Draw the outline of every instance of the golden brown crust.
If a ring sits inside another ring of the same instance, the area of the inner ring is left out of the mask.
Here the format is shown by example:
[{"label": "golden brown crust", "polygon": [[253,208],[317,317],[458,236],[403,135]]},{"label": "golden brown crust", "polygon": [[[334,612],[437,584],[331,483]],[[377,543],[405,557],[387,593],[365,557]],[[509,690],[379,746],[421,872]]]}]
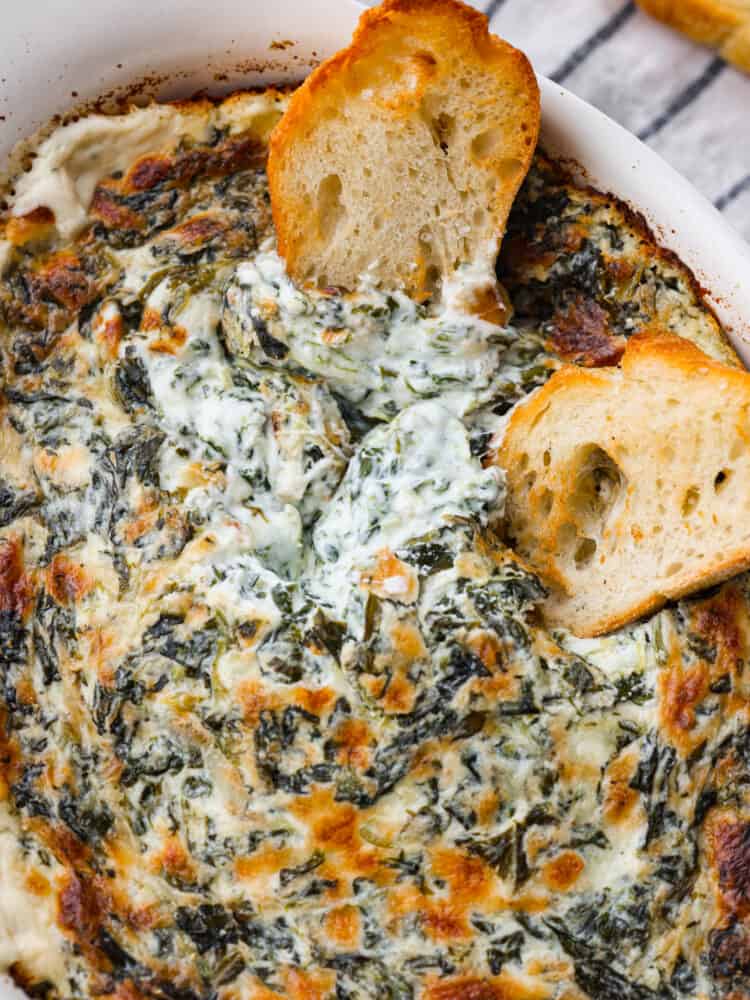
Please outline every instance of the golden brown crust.
[{"label": "golden brown crust", "polygon": [[745,0],[637,0],[646,12],[697,41],[718,49],[722,56],[746,72],[750,72],[750,4]]},{"label": "golden brown crust", "polygon": [[490,978],[473,976],[452,976],[434,980],[429,984],[424,996],[426,1000],[545,1000],[550,995],[548,989],[525,983],[505,970],[501,975]]},{"label": "golden brown crust", "polygon": [[22,619],[28,614],[33,598],[33,580],[25,571],[22,539],[17,536],[0,539],[0,612],[11,613]]},{"label": "golden brown crust", "polygon": [[550,340],[556,352],[563,360],[590,367],[598,367],[616,364],[622,356],[626,341],[624,337],[613,334],[610,328],[608,315],[599,303],[588,299],[578,292],[566,305],[565,310],[551,323]]},{"label": "golden brown crust", "polygon": [[[620,366],[624,372],[633,372],[639,359],[646,358],[656,364],[662,361],[689,374],[707,374],[714,373],[738,385],[747,386],[749,377],[745,369],[731,367],[710,357],[689,341],[673,334],[650,331],[644,331],[631,337],[622,356]],[[520,432],[522,427],[531,426],[546,409],[550,398],[559,392],[561,387],[573,386],[582,391],[588,388],[600,386],[608,381],[611,369],[586,368],[575,365],[567,365],[555,373],[542,388],[521,406],[514,410],[508,425],[506,439]]]},{"label": "golden brown crust", "polygon": [[664,607],[668,600],[720,583],[750,568],[750,555],[741,551],[716,562],[706,574],[701,576],[700,581],[678,593],[656,594],[635,605],[626,612],[604,618],[593,628],[586,630],[585,637],[599,637],[615,631],[627,625],[646,617]]},{"label": "golden brown crust", "polygon": [[[283,117],[272,133],[269,141],[268,180],[279,251],[293,277],[300,281],[299,263],[303,248],[295,222],[299,215],[310,211],[309,206],[291,198],[284,172],[289,168],[289,151],[296,143],[305,143],[322,120],[336,114],[342,103],[362,89],[360,68],[371,56],[379,66],[386,63],[387,55],[378,51],[383,37],[393,30],[407,30],[409,18],[419,17],[421,31],[434,39],[436,48],[446,47],[450,38],[461,39],[468,53],[472,50],[488,73],[493,73],[517,93],[525,119],[521,126],[525,136],[523,148],[494,150],[483,157],[483,166],[495,172],[497,182],[492,209],[496,232],[502,234],[514,198],[529,168],[536,144],[540,119],[539,89],[532,67],[524,54],[488,31],[488,21],[485,15],[458,0],[387,0],[383,4],[366,12],[361,16],[350,45],[319,66],[294,93]],[[383,98],[394,118],[415,113],[423,90],[434,71],[434,57],[425,52],[424,64],[418,67],[419,81],[416,88]],[[412,273],[400,275],[401,283],[418,296],[423,294],[426,279],[423,261],[414,260]],[[385,72],[375,85],[385,90],[395,82]],[[508,162],[518,164],[510,173]]]},{"label": "golden brown crust", "polygon": [[738,816],[731,809],[714,810],[707,821],[706,838],[710,863],[714,871],[715,884],[718,890],[720,906],[724,913],[744,919],[750,914],[750,824],[746,818]]}]

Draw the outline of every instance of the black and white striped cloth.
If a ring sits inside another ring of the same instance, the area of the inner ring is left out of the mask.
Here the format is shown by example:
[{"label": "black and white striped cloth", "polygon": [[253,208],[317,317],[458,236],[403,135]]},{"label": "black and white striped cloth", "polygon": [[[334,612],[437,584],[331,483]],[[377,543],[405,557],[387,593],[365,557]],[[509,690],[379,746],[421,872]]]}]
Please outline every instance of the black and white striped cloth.
[{"label": "black and white striped cloth", "polygon": [[703,48],[678,35],[645,15],[632,0],[471,0],[488,14],[494,31],[527,53],[537,69],[599,108],[648,143],[710,199],[746,239],[750,240],[750,77],[746,77]]}]

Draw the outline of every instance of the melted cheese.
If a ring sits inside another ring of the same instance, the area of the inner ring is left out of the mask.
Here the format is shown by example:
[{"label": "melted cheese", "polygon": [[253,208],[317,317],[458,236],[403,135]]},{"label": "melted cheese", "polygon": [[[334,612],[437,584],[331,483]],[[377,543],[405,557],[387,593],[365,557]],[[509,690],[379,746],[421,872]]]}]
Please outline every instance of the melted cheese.
[{"label": "melted cheese", "polygon": [[[311,589],[321,602],[343,617],[351,603],[354,619],[347,622],[356,634],[361,629],[365,592],[351,587],[373,564],[379,551],[396,551],[413,539],[440,532],[458,518],[470,518],[486,523],[490,507],[498,517],[502,512],[502,484],[498,468],[484,470],[470,454],[467,434],[462,424],[437,402],[421,402],[406,408],[392,423],[369,433],[351,464],[334,500],[314,527],[313,546],[316,559],[312,572]],[[384,591],[396,600],[406,591],[399,578],[390,578],[391,586]]]},{"label": "melted cheese", "polygon": [[89,116],[56,130],[38,149],[31,170],[16,181],[13,211],[14,215],[22,216],[41,206],[51,209],[54,214],[57,228],[62,236],[71,237],[86,224],[89,207],[97,182],[115,171],[123,171],[144,153],[171,153],[185,134],[191,135],[191,124],[196,140],[205,134],[205,122],[202,117],[185,115],[172,107],[138,109],[120,118],[98,115]]},{"label": "melted cheese", "polygon": [[53,212],[57,229],[61,236],[71,238],[85,226],[95,187],[100,180],[118,171],[123,172],[142,156],[172,154],[181,143],[204,142],[210,135],[214,116],[218,123],[236,132],[252,129],[263,139],[268,135],[268,127],[278,118],[278,95],[274,90],[260,95],[240,95],[222,107],[215,116],[208,114],[205,105],[163,105],[131,110],[128,114],[119,116],[90,115],[56,129],[36,150],[31,169],[17,178],[15,183],[12,210],[13,216],[24,216],[42,205]]},{"label": "melted cheese", "polygon": [[29,858],[24,857],[19,847],[15,822],[8,814],[7,803],[0,802],[0,922],[0,969],[6,969],[17,961],[43,979],[47,978],[51,981],[59,981],[64,977],[63,938],[55,926],[56,902],[50,884],[44,889],[40,884],[39,891],[30,892],[30,879],[34,871]]},{"label": "melted cheese", "polygon": [[303,292],[295,287],[285,273],[283,261],[272,249],[239,267],[227,291],[224,318],[231,345],[262,361],[268,359],[258,332],[259,322],[279,342],[288,360],[327,380],[328,385],[360,408],[369,417],[387,418],[420,399],[439,398],[447,409],[460,416],[488,401],[502,373],[503,354],[514,337],[509,331],[460,311],[451,303],[475,287],[477,277],[470,269],[456,277],[445,310],[433,316],[401,292],[385,293],[366,285],[355,295],[343,298]]}]

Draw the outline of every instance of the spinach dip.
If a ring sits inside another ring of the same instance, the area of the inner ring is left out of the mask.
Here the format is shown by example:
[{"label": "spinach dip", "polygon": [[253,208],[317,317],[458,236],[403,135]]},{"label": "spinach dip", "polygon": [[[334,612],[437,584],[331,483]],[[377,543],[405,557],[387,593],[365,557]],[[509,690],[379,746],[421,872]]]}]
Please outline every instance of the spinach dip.
[{"label": "spinach dip", "polygon": [[750,996],[750,733],[747,702],[750,584],[744,576],[600,640],[544,629],[537,611],[545,587],[502,542],[504,483],[493,450],[510,411],[562,364],[616,365],[629,335],[650,327],[672,330],[731,364],[734,358],[691,276],[615,198],[580,188],[540,152],[514,208],[497,271],[510,302],[504,324],[376,288],[306,290],[293,286],[275,249],[265,172],[266,140],[287,99],[272,91],[81,118],[49,134],[9,193],[0,229],[0,965],[30,996],[78,1000],[678,1000]]}]

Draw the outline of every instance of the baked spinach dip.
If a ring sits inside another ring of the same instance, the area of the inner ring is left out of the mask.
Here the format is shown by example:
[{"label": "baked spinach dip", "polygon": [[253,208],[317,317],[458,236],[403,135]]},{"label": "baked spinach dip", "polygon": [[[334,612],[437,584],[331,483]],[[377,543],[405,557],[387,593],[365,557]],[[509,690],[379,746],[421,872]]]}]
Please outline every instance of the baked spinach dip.
[{"label": "baked spinach dip", "polygon": [[497,271],[510,301],[504,325],[372,287],[310,291],[293,286],[275,249],[265,171],[266,140],[287,98],[272,91],[80,119],[49,134],[9,191],[0,230],[0,965],[32,997],[121,1000],[690,1000],[750,996],[750,733],[747,708],[748,580],[743,576],[605,638],[587,641],[543,626],[537,609],[545,589],[503,542],[504,483],[493,452],[510,411],[562,364],[613,365],[632,334],[650,327],[674,331],[731,364],[734,356],[690,275],[616,198],[579,187],[540,151],[513,211]]}]

